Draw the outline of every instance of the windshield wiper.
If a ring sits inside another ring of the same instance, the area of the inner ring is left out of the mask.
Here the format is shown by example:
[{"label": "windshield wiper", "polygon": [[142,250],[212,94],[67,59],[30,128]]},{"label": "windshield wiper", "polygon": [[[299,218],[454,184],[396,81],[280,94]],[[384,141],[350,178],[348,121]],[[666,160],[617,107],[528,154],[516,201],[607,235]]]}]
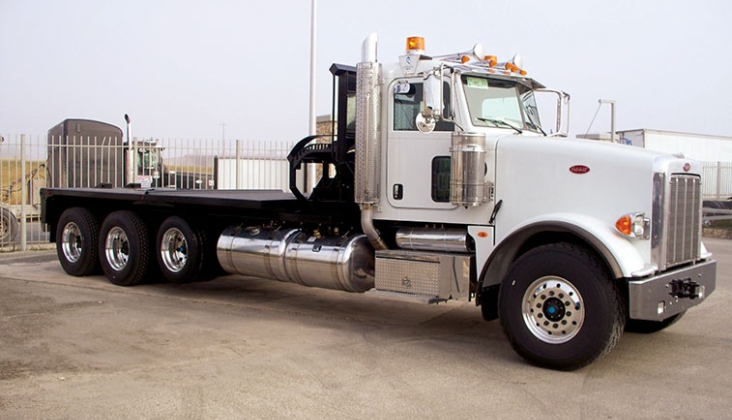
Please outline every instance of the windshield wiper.
[{"label": "windshield wiper", "polygon": [[513,129],[518,133],[522,135],[523,131],[517,127],[505,121],[497,119],[479,117],[476,119],[486,122],[491,123],[497,126],[499,125],[503,125]]},{"label": "windshield wiper", "polygon": [[547,136],[546,132],[542,129],[539,125],[532,122],[527,122],[527,124],[530,128],[534,128],[538,130],[545,136]]}]

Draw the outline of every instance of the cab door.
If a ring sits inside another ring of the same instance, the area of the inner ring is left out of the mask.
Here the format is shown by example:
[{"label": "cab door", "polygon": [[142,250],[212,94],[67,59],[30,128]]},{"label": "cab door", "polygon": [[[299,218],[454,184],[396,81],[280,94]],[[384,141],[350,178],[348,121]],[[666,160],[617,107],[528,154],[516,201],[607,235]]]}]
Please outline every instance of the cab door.
[{"label": "cab door", "polygon": [[[386,172],[388,202],[391,206],[397,208],[428,209],[451,209],[456,208],[449,201],[450,185],[450,150],[451,134],[454,130],[454,123],[439,120],[433,133],[424,134],[417,130],[416,117],[423,109],[423,82],[421,78],[397,79],[390,86],[388,93],[391,97],[389,101],[387,139],[387,168]],[[446,82],[443,85],[443,104],[449,104],[450,92],[450,84]],[[449,115],[449,110],[445,109],[442,115]]]}]

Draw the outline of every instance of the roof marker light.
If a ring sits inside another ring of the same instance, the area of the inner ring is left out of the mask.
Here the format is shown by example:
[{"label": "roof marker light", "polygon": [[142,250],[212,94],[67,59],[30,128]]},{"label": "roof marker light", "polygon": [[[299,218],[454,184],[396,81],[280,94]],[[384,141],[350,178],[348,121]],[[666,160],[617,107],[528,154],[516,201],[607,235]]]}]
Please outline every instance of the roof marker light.
[{"label": "roof marker light", "polygon": [[425,41],[423,37],[414,36],[412,37],[408,37],[406,41],[406,48],[407,52],[423,52],[425,49]]}]

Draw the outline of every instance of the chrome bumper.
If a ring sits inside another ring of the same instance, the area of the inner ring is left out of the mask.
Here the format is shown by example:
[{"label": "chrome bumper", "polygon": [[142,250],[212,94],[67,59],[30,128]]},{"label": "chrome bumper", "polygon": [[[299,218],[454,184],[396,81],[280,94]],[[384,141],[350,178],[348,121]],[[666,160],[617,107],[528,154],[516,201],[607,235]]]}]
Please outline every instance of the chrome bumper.
[{"label": "chrome bumper", "polygon": [[628,282],[629,298],[629,314],[631,319],[660,321],[684,311],[699,304],[714,291],[716,284],[716,260],[711,260],[642,280],[632,280]]}]

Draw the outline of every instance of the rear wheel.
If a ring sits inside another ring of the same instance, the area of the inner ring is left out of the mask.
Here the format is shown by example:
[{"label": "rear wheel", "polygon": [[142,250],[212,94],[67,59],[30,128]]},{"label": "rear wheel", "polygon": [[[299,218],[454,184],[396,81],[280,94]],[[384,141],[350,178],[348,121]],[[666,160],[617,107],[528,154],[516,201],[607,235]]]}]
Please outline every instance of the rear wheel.
[{"label": "rear wheel", "polygon": [[205,245],[205,237],[201,231],[194,229],[182,218],[175,216],[171,216],[164,221],[158,231],[157,238],[157,257],[158,265],[164,278],[173,283],[183,283],[204,280]]},{"label": "rear wheel", "polygon": [[9,209],[4,208],[0,208],[0,244],[9,244],[15,237],[19,231],[19,226],[18,221]]},{"label": "rear wheel", "polygon": [[56,244],[57,254],[61,265],[65,272],[74,276],[85,276],[95,273],[99,268],[98,248],[99,224],[95,216],[85,208],[75,207],[65,210],[59,219],[56,232]]},{"label": "rear wheel", "polygon": [[515,351],[529,362],[539,366],[563,370],[573,370],[584,366],[605,355],[614,347],[623,331],[626,317],[620,293],[605,269],[597,258],[579,246],[561,243],[546,245],[527,252],[513,264],[500,289],[499,304],[500,319],[503,330]]},{"label": "rear wheel", "polygon": [[102,224],[100,232],[99,251],[102,269],[111,283],[122,286],[129,286],[137,284],[143,281],[148,272],[150,261],[150,243],[148,230],[141,218],[132,211],[117,211],[107,216]]}]

